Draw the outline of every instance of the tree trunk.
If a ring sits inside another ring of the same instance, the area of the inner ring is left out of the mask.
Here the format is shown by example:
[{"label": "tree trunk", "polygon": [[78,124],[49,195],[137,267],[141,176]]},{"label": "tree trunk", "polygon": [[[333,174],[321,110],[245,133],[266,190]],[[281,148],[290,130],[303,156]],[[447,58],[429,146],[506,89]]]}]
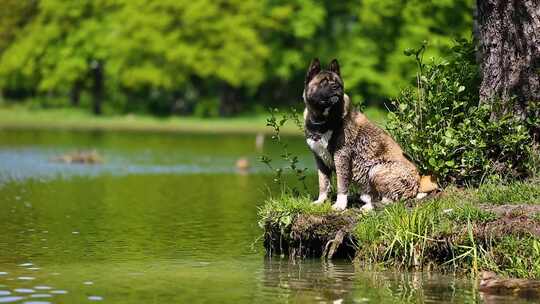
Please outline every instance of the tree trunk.
[{"label": "tree trunk", "polygon": [[99,116],[102,112],[103,90],[104,90],[104,67],[102,61],[97,61],[92,65],[93,85],[92,91],[93,103],[93,113]]},{"label": "tree trunk", "polygon": [[[503,112],[513,111],[514,116],[524,120],[529,115],[534,115],[532,108],[532,103],[537,104],[540,100],[540,0],[477,0],[477,24],[482,81],[480,89],[480,96],[481,102],[490,102],[494,99],[501,99],[503,103],[515,98],[513,107],[505,107],[498,113],[493,113],[492,117],[496,117]],[[539,130],[530,130],[535,134]]]},{"label": "tree trunk", "polygon": [[73,107],[78,107],[80,103],[80,96],[82,88],[82,82],[80,81],[76,81],[73,85],[73,86],[70,93],[70,102]]},{"label": "tree trunk", "polygon": [[219,110],[220,116],[230,116],[239,112],[241,107],[239,99],[238,89],[235,88],[226,83],[224,83],[222,87],[221,92]]}]

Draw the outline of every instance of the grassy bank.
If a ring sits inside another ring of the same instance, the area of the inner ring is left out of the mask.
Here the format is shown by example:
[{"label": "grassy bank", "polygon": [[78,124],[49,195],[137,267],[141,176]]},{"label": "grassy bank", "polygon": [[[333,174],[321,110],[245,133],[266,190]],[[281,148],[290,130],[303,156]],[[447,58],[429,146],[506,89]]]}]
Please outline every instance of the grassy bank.
[{"label": "grassy bank", "polygon": [[[265,126],[267,115],[263,114],[228,118],[168,117],[163,118],[146,115],[136,115],[132,114],[126,115],[95,116],[85,110],[69,108],[61,109],[29,109],[23,106],[0,108],[0,128],[9,129],[33,128],[48,129],[99,130],[157,131],[172,132],[194,132],[217,133],[268,133],[272,130]],[[377,123],[383,124],[386,113],[382,110],[375,108],[366,109],[366,114]],[[282,131],[285,134],[300,134],[297,127],[291,123],[285,125]]]},{"label": "grassy bank", "polygon": [[312,205],[309,198],[282,197],[268,200],[260,212],[260,223],[265,229],[265,246],[268,251],[299,256],[328,256],[333,246],[335,252],[342,250],[344,254],[353,257],[361,264],[389,266],[402,268],[453,269],[468,271],[491,270],[507,276],[527,278],[540,278],[540,180],[519,182],[509,185],[484,185],[478,188],[464,189],[450,188],[436,197],[413,203],[396,203],[376,212],[365,215],[352,208],[342,214],[331,211],[328,203],[317,207]]}]

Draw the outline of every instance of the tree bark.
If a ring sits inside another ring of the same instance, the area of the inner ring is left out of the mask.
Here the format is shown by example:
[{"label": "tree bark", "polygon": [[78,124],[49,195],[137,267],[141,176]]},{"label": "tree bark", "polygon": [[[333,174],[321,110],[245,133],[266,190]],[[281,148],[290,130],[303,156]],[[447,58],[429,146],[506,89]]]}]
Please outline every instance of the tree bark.
[{"label": "tree bark", "polygon": [[238,89],[237,89],[226,83],[224,83],[221,90],[219,110],[220,116],[226,117],[235,114],[239,112],[241,108],[241,103],[240,105],[239,98]]},{"label": "tree bark", "polygon": [[97,61],[92,65],[93,85],[92,91],[93,103],[93,113],[97,115],[102,114],[102,106],[104,86],[104,65],[102,61]]},{"label": "tree bark", "polygon": [[525,118],[529,115],[528,110],[529,103],[536,103],[540,101],[540,0],[477,0],[478,33],[482,81],[480,88],[480,98],[482,102],[490,102],[493,98],[505,101],[516,98],[513,108],[505,107],[504,112],[512,111],[518,118]]},{"label": "tree bark", "polygon": [[80,81],[76,81],[73,85],[70,94],[70,102],[73,107],[78,107],[80,103],[80,96],[82,88],[82,82]]},{"label": "tree bark", "polygon": [[498,113],[493,113],[492,117],[496,117],[503,112],[513,112],[514,116],[524,120],[528,115],[535,115],[529,110],[531,102],[537,104],[540,100],[540,0],[477,0],[477,24],[482,81],[480,89],[480,96],[481,102],[491,102],[495,99],[503,100],[503,105],[515,97],[515,101],[512,107],[506,106]]}]

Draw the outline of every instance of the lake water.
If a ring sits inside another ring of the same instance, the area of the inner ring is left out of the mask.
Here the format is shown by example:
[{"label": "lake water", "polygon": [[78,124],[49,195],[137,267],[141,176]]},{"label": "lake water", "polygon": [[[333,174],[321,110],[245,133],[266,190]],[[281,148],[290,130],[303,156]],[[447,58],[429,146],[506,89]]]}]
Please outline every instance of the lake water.
[{"label": "lake water", "polygon": [[[11,131],[3,130],[0,136],[0,303],[196,303],[385,303],[408,302],[459,303],[463,302],[526,303],[526,299],[513,299],[506,297],[487,297],[476,292],[474,280],[449,274],[370,271],[356,268],[348,259],[324,262],[318,259],[289,262],[288,258],[266,257],[259,238],[262,232],[257,223],[257,209],[271,190],[271,179],[263,165],[257,163],[258,152],[255,147],[255,136],[110,132]],[[101,165],[74,165],[51,162],[51,158],[70,151],[96,148],[107,160]],[[301,138],[289,139],[291,151],[301,155],[301,163],[312,169],[312,160]],[[234,164],[239,157],[247,157],[253,165],[248,174],[237,172]],[[267,141],[263,152],[276,156],[280,153]],[[311,175],[307,184],[315,191],[315,177]]]}]

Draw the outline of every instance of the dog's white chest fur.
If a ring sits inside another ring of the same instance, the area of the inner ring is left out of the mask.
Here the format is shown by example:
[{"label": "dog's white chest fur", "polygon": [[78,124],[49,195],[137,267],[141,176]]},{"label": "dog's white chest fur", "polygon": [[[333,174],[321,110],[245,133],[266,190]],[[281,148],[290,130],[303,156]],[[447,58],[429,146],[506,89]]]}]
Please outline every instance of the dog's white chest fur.
[{"label": "dog's white chest fur", "polygon": [[328,150],[328,146],[330,139],[332,135],[332,131],[330,130],[321,135],[320,140],[315,140],[311,138],[307,138],[307,143],[312,151],[318,155],[319,157],[325,164],[328,168],[333,168],[334,164],[332,156]]}]

